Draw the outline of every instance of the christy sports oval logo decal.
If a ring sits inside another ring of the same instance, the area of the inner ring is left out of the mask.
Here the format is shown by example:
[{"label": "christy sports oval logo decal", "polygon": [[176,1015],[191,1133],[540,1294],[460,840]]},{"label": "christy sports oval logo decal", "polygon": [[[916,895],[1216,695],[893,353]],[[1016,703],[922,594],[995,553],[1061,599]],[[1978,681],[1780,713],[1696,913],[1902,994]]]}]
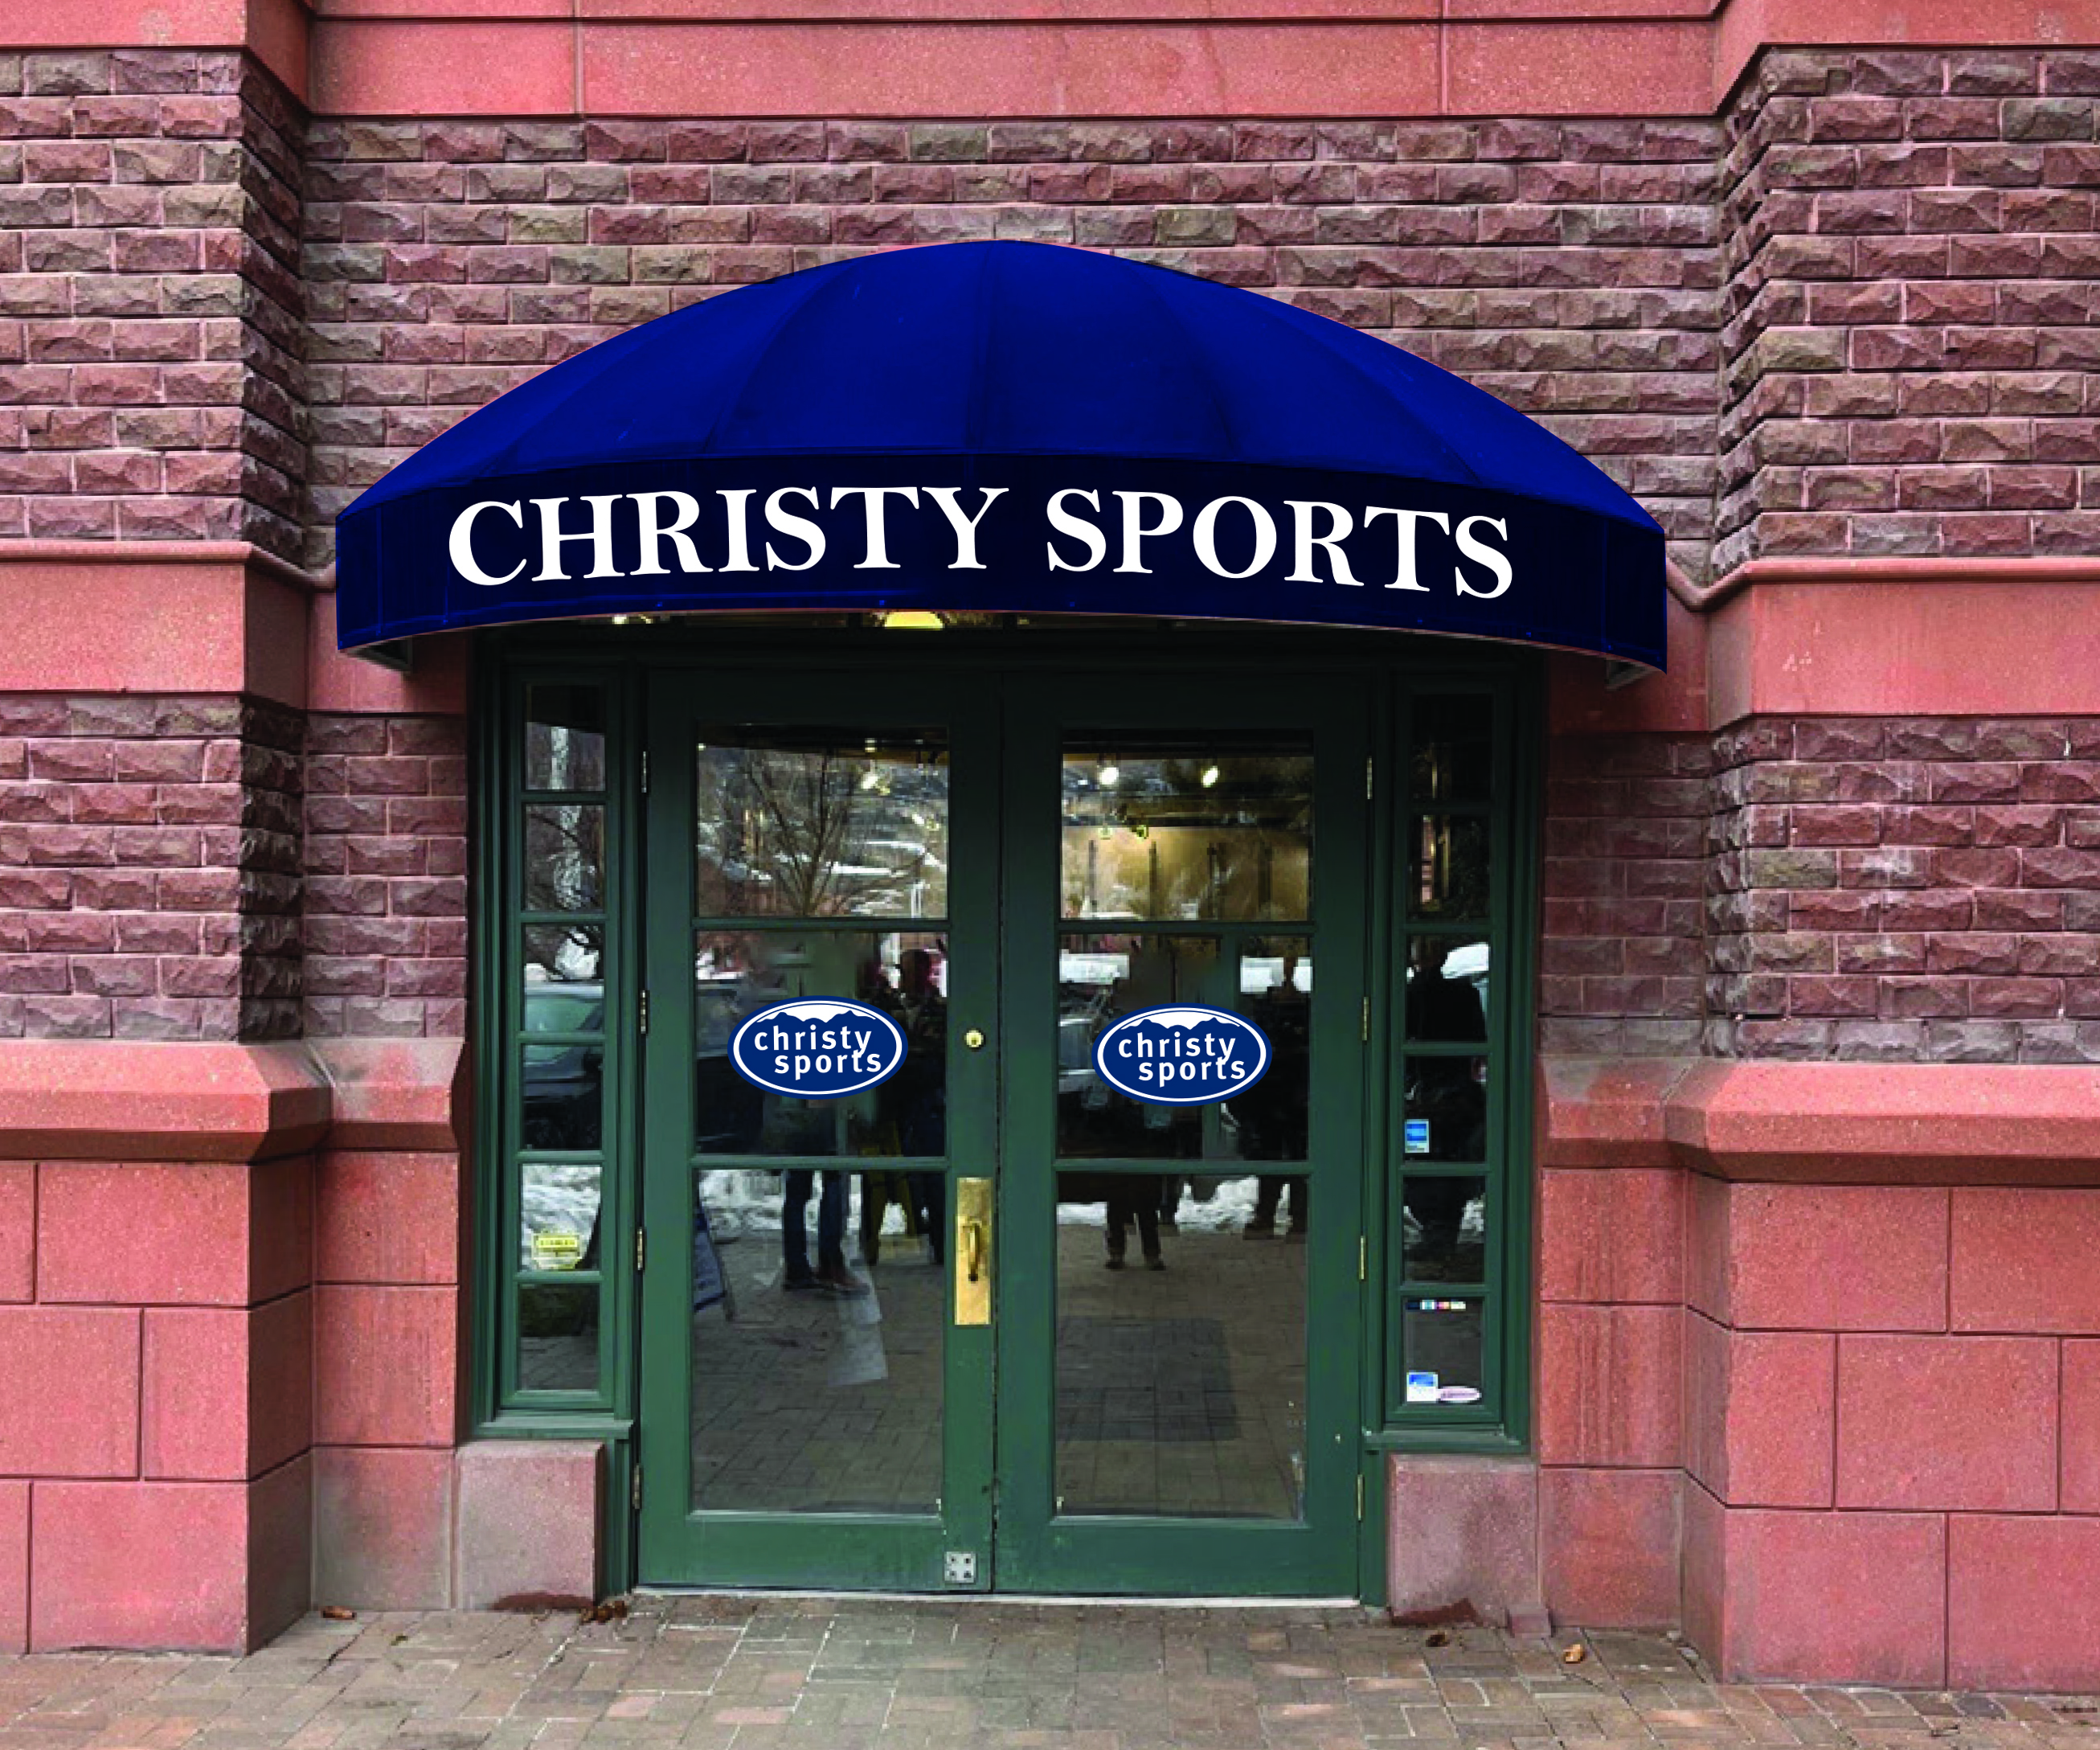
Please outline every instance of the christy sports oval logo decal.
[{"label": "christy sports oval logo decal", "polygon": [[777,1002],[751,1015],[737,1028],[730,1042],[730,1063],[746,1080],[768,1091],[808,1099],[841,1097],[872,1087],[895,1072],[904,1060],[907,1041],[893,1019],[875,1008],[844,999],[810,998]]},{"label": "christy sports oval logo decal", "polygon": [[1236,1014],[1207,1006],[1178,1005],[1146,1009],[1123,1017],[1098,1035],[1093,1051],[1096,1071],[1109,1085],[1140,1101],[1190,1106],[1228,1098],[1251,1087],[1264,1073],[1271,1058],[1268,1041],[1258,1026]]}]

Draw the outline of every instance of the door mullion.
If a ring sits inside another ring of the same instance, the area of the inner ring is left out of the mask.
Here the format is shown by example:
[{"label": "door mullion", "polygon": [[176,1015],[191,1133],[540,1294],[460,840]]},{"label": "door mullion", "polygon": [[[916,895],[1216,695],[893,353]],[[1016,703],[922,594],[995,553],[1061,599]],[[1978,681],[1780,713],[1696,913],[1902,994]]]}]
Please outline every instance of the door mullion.
[{"label": "door mullion", "polygon": [[645,703],[642,749],[653,756],[647,792],[640,800],[642,903],[638,1005],[646,992],[651,1023],[639,1045],[642,1064],[642,1125],[637,1175],[642,1228],[655,1235],[655,1266],[640,1275],[642,1414],[638,1447],[645,1477],[639,1512],[637,1574],[642,1581],[683,1580],[684,1573],[654,1567],[651,1562],[678,1548],[691,1494],[690,1325],[683,1313],[689,1291],[690,1248],[673,1243],[690,1231],[693,1007],[690,921],[693,888],[692,762],[674,753],[691,736],[677,683],[651,686]]}]

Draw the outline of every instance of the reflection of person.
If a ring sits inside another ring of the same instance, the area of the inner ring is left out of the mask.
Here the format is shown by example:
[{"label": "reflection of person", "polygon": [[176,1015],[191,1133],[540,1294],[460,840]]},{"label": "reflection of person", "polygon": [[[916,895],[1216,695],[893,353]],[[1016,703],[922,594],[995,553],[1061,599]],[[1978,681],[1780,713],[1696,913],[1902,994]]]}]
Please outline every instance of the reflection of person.
[{"label": "reflection of person", "polygon": [[784,1173],[782,1219],[784,1288],[790,1292],[822,1292],[844,1297],[858,1297],[868,1293],[867,1285],[852,1275],[845,1261],[844,1244],[849,1176],[840,1172],[824,1169],[819,1205],[818,1268],[813,1273],[809,1264],[806,1209],[818,1173],[814,1169],[789,1169]]},{"label": "reflection of person", "polygon": [[[893,1136],[895,1151],[904,1156],[938,1157],[946,1154],[946,1075],[947,1050],[947,1012],[938,977],[938,957],[930,949],[913,947],[900,957],[898,984],[885,1002],[903,1034],[907,1045],[902,1065],[882,1086],[880,1127],[886,1140]],[[927,1239],[933,1262],[943,1262],[946,1178],[942,1169],[910,1171],[904,1177],[911,1222]]]},{"label": "reflection of person", "polygon": [[[1485,1093],[1478,1076],[1485,1059],[1477,1056],[1414,1057],[1405,1094],[1406,1116],[1427,1120],[1430,1132],[1429,1159],[1474,1161],[1485,1158]],[[1437,937],[1417,937],[1411,946],[1412,972],[1406,994],[1405,1034],[1410,1042],[1480,1043],[1487,1038],[1485,1012],[1478,992],[1471,983],[1444,976],[1450,945]],[[1456,1244],[1472,1178],[1417,1176],[1409,1179],[1405,1196],[1408,1210],[1421,1225],[1428,1249],[1448,1253]]]},{"label": "reflection of person", "polygon": [[[1307,1157],[1309,1127],[1309,997],[1297,984],[1298,954],[1286,952],[1277,983],[1254,1000],[1251,1018],[1268,1038],[1272,1055],[1269,1067],[1260,1080],[1230,1103],[1240,1127],[1243,1160],[1304,1160]],[[1259,1238],[1274,1234],[1279,1210],[1288,1196],[1290,1238],[1304,1238],[1309,1217],[1309,1187],[1306,1176],[1265,1174],[1257,1178],[1255,1213],[1242,1231],[1246,1237]]]},{"label": "reflection of person", "polygon": [[1109,1178],[1106,1204],[1107,1269],[1124,1269],[1129,1228],[1134,1223],[1138,1231],[1145,1268],[1154,1271],[1166,1269],[1161,1251],[1159,1226],[1160,1190],[1157,1181],[1148,1176],[1117,1175]]}]

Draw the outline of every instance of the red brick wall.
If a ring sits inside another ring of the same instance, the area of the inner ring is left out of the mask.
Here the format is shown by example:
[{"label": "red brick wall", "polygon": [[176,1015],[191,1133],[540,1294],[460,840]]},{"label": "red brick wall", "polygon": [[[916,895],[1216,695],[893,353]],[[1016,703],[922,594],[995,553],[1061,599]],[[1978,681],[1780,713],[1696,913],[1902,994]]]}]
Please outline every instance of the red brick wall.
[{"label": "red brick wall", "polygon": [[2091,554],[2100,535],[2100,421],[2091,376],[2100,360],[2093,281],[2100,267],[2095,214],[2100,51],[1768,52],[1728,113],[1721,237],[1727,279],[1721,500],[1714,559],[1717,573],[1759,554],[1948,555]]},{"label": "red brick wall", "polygon": [[306,1031],[309,1036],[465,1036],[467,983],[466,772],[465,725],[457,718],[316,714],[308,723],[305,856]]},{"label": "red brick wall", "polygon": [[1715,468],[1718,128],[1705,122],[319,122],[311,129],[306,265],[313,337],[315,563],[330,550],[323,524],[385,470],[498,392],[620,329],[738,285],[876,248],[992,236],[1035,238],[1105,248],[1260,290],[1398,341],[1536,414],[1635,491],[1668,528],[1680,563],[1705,572]]},{"label": "red brick wall", "polygon": [[2089,720],[1850,719],[1749,722],[1715,738],[1714,855],[1710,867],[1711,1051],[1717,1055],[1958,1062],[2100,1062],[2100,723]]},{"label": "red brick wall", "polygon": [[1704,736],[1605,737],[1555,736],[1549,740],[1543,851],[1539,1038],[1541,1050],[1582,1055],[1685,1056],[1701,1049],[1707,961],[1703,912],[1710,800],[1710,740]]},{"label": "red brick wall", "polygon": [[66,697],[43,696],[0,699],[0,1038],[275,1039],[297,1035],[300,969],[300,719],[280,708],[231,698]]},{"label": "red brick wall", "polygon": [[275,82],[239,55],[142,51],[2,55],[0,59],[0,537],[247,539],[289,556],[307,519],[298,117]]}]

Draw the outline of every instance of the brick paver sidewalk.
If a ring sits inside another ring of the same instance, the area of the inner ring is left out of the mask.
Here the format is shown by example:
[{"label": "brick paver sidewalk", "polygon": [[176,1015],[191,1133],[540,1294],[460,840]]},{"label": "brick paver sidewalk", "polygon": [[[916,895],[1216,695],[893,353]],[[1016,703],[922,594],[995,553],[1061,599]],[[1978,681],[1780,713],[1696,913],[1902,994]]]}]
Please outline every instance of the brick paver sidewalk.
[{"label": "brick paver sidewalk", "polygon": [[[1290,1608],[1242,1611],[919,1602],[641,1598],[624,1620],[580,1627],[574,1616],[441,1613],[306,1620],[267,1650],[247,1659],[60,1654],[0,1661],[0,1750],[345,1750],[383,1744],[435,1750],[660,1744],[739,1750],[911,1750],[972,1746],[1051,1750],[1355,1750],[1418,1743],[1425,1750],[1698,1750],[1704,1746],[1796,1744],[1856,1750],[1979,1747],[2100,1750],[2100,1705],[2089,1701],[1716,1685],[1683,1651],[1663,1638],[1614,1634],[1519,1642],[1487,1629],[1397,1630],[1358,1610]],[[1589,1656],[1570,1666],[1559,1653],[1580,1637]]]}]

